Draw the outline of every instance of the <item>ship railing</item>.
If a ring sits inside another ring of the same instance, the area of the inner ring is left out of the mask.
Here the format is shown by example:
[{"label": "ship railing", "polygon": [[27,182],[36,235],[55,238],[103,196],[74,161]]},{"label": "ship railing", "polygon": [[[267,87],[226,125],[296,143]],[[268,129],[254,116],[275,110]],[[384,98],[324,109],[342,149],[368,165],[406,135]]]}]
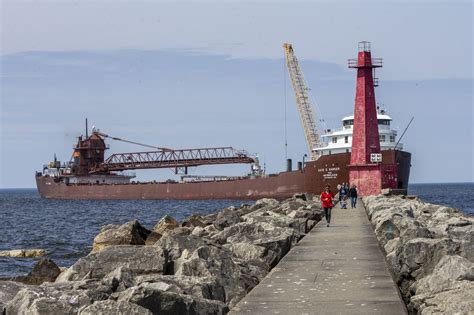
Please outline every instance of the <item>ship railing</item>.
[{"label": "ship railing", "polygon": [[383,59],[381,58],[372,58],[369,60],[370,59],[365,59],[363,63],[361,61],[360,63],[358,59],[348,59],[348,67],[351,68],[370,67],[382,67],[383,65]]},{"label": "ship railing", "polygon": [[117,173],[119,174],[117,175],[126,176],[131,178],[135,178],[136,176],[136,172],[128,171],[122,171]]}]

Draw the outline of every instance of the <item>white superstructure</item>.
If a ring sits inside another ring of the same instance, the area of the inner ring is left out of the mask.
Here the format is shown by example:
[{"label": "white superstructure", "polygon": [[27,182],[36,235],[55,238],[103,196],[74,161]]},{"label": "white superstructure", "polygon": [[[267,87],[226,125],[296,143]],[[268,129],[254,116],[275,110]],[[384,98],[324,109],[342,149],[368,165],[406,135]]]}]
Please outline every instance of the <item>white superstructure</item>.
[{"label": "white superstructure", "polygon": [[[351,152],[352,142],[352,133],[353,131],[354,115],[343,117],[342,122],[342,128],[334,130],[328,130],[321,136],[323,143],[322,147],[314,149],[318,155],[325,155]],[[403,148],[402,142],[397,144],[397,131],[391,128],[390,124],[392,119],[383,109],[377,113],[377,115],[380,143],[381,150],[395,150],[393,149],[402,150]]]}]

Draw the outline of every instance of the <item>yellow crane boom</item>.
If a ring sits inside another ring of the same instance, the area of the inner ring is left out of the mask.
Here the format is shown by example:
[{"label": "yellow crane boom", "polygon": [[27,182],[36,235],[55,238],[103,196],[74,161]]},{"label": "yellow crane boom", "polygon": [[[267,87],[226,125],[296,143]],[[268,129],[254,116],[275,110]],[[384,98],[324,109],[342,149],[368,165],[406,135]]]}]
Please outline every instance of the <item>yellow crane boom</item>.
[{"label": "yellow crane boom", "polygon": [[294,92],[296,101],[297,108],[299,112],[309,152],[312,160],[315,160],[319,157],[317,153],[314,149],[321,146],[321,140],[315,122],[313,111],[304,77],[297,59],[295,55],[291,44],[285,43],[283,45],[285,52],[286,63]]}]

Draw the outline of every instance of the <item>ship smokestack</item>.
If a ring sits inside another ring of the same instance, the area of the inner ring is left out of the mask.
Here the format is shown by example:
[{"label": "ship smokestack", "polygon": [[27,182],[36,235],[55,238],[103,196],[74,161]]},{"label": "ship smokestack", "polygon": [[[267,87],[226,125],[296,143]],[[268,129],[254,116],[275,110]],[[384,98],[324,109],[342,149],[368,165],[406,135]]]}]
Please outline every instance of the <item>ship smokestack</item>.
[{"label": "ship smokestack", "polygon": [[87,118],[85,119],[86,129],[85,128],[86,132],[85,134],[86,136],[86,140],[88,137],[88,119]]},{"label": "ship smokestack", "polygon": [[291,172],[292,170],[292,159],[287,159],[287,172]]}]

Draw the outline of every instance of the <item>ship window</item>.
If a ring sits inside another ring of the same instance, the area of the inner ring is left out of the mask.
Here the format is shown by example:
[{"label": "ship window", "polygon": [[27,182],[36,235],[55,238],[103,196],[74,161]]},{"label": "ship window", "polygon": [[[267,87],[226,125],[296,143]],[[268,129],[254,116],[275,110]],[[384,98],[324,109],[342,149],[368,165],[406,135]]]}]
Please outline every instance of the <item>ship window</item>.
[{"label": "ship window", "polygon": [[349,153],[349,149],[346,149],[346,153]]},{"label": "ship window", "polygon": [[346,120],[344,121],[343,122],[343,126],[349,126],[353,125],[354,121],[355,120]]},{"label": "ship window", "polygon": [[379,119],[378,122],[379,125],[385,125],[389,126],[390,124],[390,120],[383,119]]},{"label": "ship window", "polygon": [[348,143],[348,136],[345,136],[345,143]]},{"label": "ship window", "polygon": [[392,135],[390,137],[390,142],[395,142],[395,137],[396,136]]},{"label": "ship window", "polygon": [[329,155],[331,155],[331,150],[329,150]]},{"label": "ship window", "polygon": [[380,135],[380,142],[385,142],[385,135]]},{"label": "ship window", "polygon": [[337,143],[337,137],[332,137],[332,143]]}]

